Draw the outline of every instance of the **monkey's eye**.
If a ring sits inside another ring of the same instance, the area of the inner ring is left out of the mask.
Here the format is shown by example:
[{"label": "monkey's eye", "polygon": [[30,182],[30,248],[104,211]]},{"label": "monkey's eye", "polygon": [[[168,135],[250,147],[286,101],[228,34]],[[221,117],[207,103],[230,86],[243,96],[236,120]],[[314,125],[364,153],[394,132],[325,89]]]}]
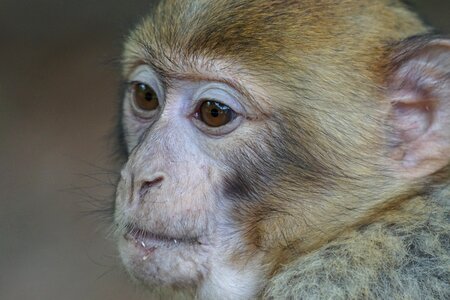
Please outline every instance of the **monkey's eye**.
[{"label": "monkey's eye", "polygon": [[145,111],[150,111],[154,110],[159,107],[159,103],[158,98],[156,92],[149,86],[141,82],[132,82],[132,90],[133,100],[136,106],[141,109]]},{"label": "monkey's eye", "polygon": [[223,126],[232,121],[234,115],[234,111],[228,106],[219,102],[208,100],[202,103],[199,110],[199,117],[202,122],[211,127],[218,127]]}]

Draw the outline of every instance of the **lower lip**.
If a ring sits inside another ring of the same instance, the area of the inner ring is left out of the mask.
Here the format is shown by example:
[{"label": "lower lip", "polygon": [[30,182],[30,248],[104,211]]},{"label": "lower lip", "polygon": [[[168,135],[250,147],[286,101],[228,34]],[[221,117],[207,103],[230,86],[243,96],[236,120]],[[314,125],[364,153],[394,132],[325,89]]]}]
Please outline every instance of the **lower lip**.
[{"label": "lower lip", "polygon": [[146,260],[156,251],[160,248],[169,249],[178,248],[182,246],[188,246],[196,244],[195,239],[187,241],[171,238],[163,236],[159,236],[148,232],[142,231],[136,230],[138,231],[130,231],[124,234],[124,239],[130,243],[133,244],[135,248],[139,249],[142,253],[142,259]]},{"label": "lower lip", "polygon": [[145,260],[151,255],[160,247],[162,243],[157,240],[152,241],[151,239],[146,239],[137,237],[130,233],[125,233],[123,237],[127,241],[132,244],[138,249],[143,252],[143,256],[142,259]]}]

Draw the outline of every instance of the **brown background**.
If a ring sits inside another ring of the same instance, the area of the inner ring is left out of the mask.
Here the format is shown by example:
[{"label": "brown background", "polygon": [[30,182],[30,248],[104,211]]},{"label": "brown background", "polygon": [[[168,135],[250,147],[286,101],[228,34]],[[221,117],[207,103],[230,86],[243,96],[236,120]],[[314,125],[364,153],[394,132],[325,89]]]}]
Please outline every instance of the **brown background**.
[{"label": "brown background", "polygon": [[[112,199],[114,181],[119,167],[113,156],[114,144],[111,137],[118,100],[119,73],[116,62],[120,52],[121,40],[131,26],[149,10],[152,1],[135,0],[123,1],[97,0],[60,1],[56,0],[0,0],[0,299],[145,299],[145,294],[131,284],[120,267],[113,242],[105,237],[106,226],[100,215],[86,216],[85,211],[94,209],[99,202],[104,203]],[[444,32],[450,32],[450,0],[414,1],[426,20]]]}]

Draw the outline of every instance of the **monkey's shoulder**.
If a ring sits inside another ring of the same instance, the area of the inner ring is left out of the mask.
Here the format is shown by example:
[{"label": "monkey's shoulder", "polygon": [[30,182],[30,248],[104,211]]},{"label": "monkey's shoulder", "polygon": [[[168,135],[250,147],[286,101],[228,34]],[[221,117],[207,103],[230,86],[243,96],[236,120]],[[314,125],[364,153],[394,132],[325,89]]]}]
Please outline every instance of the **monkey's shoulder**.
[{"label": "monkey's shoulder", "polygon": [[287,266],[270,281],[264,292],[264,298],[275,299],[450,299],[450,212],[447,200],[446,203],[428,205],[423,214],[415,220],[406,215],[406,221],[399,219],[399,223],[394,223],[385,221],[373,223],[350,233],[344,238],[339,239],[308,255],[299,258]]}]

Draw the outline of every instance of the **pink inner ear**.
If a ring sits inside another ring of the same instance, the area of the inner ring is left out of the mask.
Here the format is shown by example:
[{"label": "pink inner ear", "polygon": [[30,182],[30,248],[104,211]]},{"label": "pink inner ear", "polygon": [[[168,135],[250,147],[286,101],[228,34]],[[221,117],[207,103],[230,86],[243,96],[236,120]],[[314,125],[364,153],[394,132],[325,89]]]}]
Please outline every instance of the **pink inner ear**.
[{"label": "pink inner ear", "polygon": [[411,142],[417,139],[426,133],[432,124],[434,116],[434,105],[432,101],[426,101],[422,100],[420,101],[402,102],[398,101],[393,103],[393,124],[398,136],[402,142]]}]

